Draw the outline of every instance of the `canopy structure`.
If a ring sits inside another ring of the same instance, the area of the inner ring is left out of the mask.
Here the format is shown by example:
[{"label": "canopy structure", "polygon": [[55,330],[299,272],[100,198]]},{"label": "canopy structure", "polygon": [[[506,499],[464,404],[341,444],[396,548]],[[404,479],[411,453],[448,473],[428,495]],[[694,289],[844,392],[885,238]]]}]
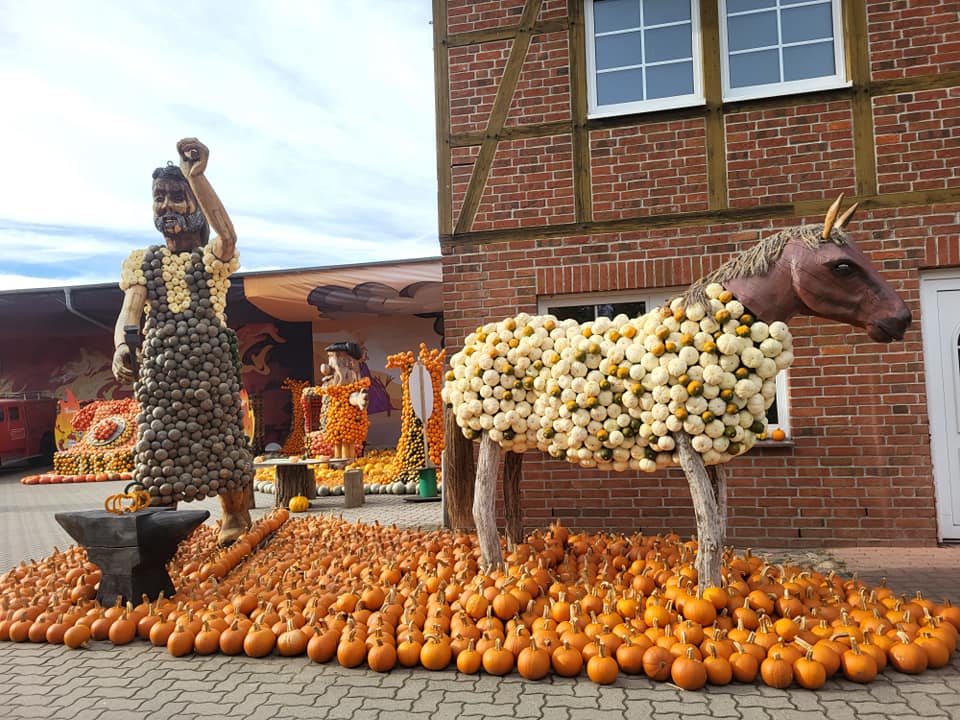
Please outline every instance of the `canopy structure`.
[{"label": "canopy structure", "polygon": [[383,316],[437,314],[442,312],[441,262],[438,257],[421,260],[397,261],[368,264],[242,274],[243,294],[250,303],[274,318],[291,322],[310,322],[322,319],[336,320],[351,316]]}]

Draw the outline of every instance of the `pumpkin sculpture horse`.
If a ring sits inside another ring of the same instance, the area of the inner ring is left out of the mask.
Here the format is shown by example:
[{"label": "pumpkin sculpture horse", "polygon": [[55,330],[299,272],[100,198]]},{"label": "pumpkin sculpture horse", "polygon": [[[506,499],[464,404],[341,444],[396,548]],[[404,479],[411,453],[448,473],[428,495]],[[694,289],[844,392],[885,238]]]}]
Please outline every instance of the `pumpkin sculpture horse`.
[{"label": "pumpkin sculpture horse", "polygon": [[494,517],[496,479],[504,450],[519,453],[534,447],[584,467],[620,471],[631,469],[651,472],[668,465],[681,465],[689,482],[697,521],[698,543],[697,569],[702,587],[720,582],[721,549],[726,529],[726,488],[720,465],[752,448],[757,436],[766,431],[766,414],[776,394],[775,375],[793,362],[792,338],[784,322],[796,315],[814,315],[864,328],[878,343],[901,339],[912,319],[908,308],[843,231],[857,205],[838,218],[842,195],[829,209],[824,224],[791,227],[767,238],[696,283],[668,305],[638,318],[600,318],[582,326],[571,320],[523,314],[484,326],[467,338],[464,349],[453,356],[443,395],[466,437],[481,438],[473,511],[485,567],[502,565],[502,554]]}]

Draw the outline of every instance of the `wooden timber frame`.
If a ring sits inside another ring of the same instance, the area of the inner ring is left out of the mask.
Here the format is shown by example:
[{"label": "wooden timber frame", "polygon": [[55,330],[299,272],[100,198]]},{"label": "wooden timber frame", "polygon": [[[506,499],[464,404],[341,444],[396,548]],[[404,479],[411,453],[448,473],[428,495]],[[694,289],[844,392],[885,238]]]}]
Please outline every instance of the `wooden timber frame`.
[{"label": "wooden timber frame", "polygon": [[[843,0],[842,12],[847,74],[851,86],[839,89],[726,103],[722,98],[718,9],[715,0],[699,2],[705,103],[698,107],[642,113],[643,124],[702,118],[706,131],[708,209],[598,221],[593,218],[590,131],[639,124],[638,114],[589,119],[584,1],[567,0],[567,18],[538,19],[544,0],[526,0],[518,20],[511,25],[460,33],[448,33],[448,0],[433,0],[439,239],[443,255],[455,253],[457,245],[494,246],[517,241],[641,231],[660,228],[687,228],[729,223],[784,219],[823,214],[827,203],[822,198],[744,208],[729,205],[725,116],[737,112],[785,108],[809,102],[848,101],[851,107],[855,195],[848,199],[864,209],[901,208],[960,202],[960,188],[879,193],[872,99],[881,96],[960,86],[960,71],[874,81],[870,77],[866,0]],[[572,143],[574,222],[477,231],[472,228],[501,141],[567,136]],[[569,51],[570,120],[509,126],[505,123],[532,37],[566,31]],[[494,41],[513,41],[484,130],[454,134],[451,129],[449,49]],[[504,470],[502,477],[508,545],[521,541],[520,488],[521,456],[516,456]],[[479,149],[458,218],[453,212],[452,156],[454,147]],[[722,495],[713,499],[722,514],[720,529],[725,531],[726,507]],[[492,447],[486,456],[481,444],[479,466],[496,460]],[[448,464],[448,474],[471,464],[453,459]],[[448,446],[463,452],[473,448],[459,442]],[[484,510],[493,517],[494,507]]]}]

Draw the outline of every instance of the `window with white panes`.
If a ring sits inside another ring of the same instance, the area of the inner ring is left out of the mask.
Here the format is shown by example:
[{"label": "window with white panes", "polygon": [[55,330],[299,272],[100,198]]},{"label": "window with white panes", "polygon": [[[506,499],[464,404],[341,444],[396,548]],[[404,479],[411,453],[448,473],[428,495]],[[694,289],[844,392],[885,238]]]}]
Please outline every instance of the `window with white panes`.
[{"label": "window with white panes", "polygon": [[587,0],[585,7],[588,79],[588,112],[591,118],[694,106],[704,103],[703,62],[720,66],[724,102],[828,89],[846,86],[840,0],[703,0],[717,2],[720,46],[704,47],[700,24],[701,0]]}]

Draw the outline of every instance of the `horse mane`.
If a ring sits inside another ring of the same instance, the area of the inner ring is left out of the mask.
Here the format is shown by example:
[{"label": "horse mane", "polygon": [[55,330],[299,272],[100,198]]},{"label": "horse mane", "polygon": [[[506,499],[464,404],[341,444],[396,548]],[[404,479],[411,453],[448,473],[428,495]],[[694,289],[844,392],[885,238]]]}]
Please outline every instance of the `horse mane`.
[{"label": "horse mane", "polygon": [[749,277],[765,274],[781,255],[785,247],[791,240],[798,239],[813,249],[824,243],[831,242],[837,245],[844,245],[847,241],[847,235],[839,228],[833,228],[827,239],[822,238],[823,224],[818,223],[790,227],[762,239],[758,243],[730,259],[704,277],[693,283],[682,295],[684,307],[699,304],[708,307],[706,288],[711,283],[724,284],[731,279]]}]

